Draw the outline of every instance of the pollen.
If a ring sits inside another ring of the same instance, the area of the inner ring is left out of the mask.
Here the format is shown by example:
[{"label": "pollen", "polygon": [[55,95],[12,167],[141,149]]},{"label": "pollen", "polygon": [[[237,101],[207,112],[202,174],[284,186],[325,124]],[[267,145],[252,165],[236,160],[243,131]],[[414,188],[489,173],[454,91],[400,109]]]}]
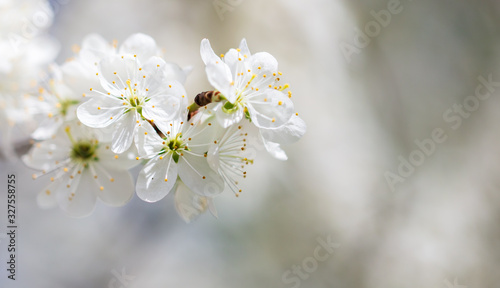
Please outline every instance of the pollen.
[{"label": "pollen", "polygon": [[90,91],[93,91],[93,88],[90,88]]},{"label": "pollen", "polygon": [[136,156],[136,160],[139,160],[141,158],[137,157]]},{"label": "pollen", "polygon": [[149,133],[145,132],[143,133],[146,135]]},{"label": "pollen", "polygon": [[166,182],[169,180],[166,178],[163,180]]},{"label": "pollen", "polygon": [[282,105],[283,103],[284,102],[280,101],[279,100],[278,105]]},{"label": "pollen", "polygon": [[103,191],[104,189],[104,187],[102,186],[100,186],[100,190]]},{"label": "pollen", "polygon": [[220,56],[221,58],[225,58],[223,57],[226,55],[222,54]]},{"label": "pollen", "polygon": [[53,117],[53,114],[52,113],[48,113],[48,117],[51,118]]},{"label": "pollen", "polygon": [[115,155],[114,158],[117,159],[120,157],[117,155]]},{"label": "pollen", "polygon": [[96,108],[99,110],[102,108],[98,107]]},{"label": "pollen", "polygon": [[203,175],[202,179],[206,179],[205,175],[204,177]]},{"label": "pollen", "polygon": [[54,177],[51,177],[50,180],[52,182],[54,182]]},{"label": "pollen", "polygon": [[50,195],[51,194],[50,190],[47,190],[45,191],[46,195]]},{"label": "pollen", "polygon": [[110,182],[114,182],[116,180],[114,178],[110,178]]},{"label": "pollen", "polygon": [[272,122],[274,123],[276,121],[275,118],[272,118]]},{"label": "pollen", "polygon": [[68,172],[68,168],[64,167],[66,168],[63,168],[64,173],[65,172]]}]

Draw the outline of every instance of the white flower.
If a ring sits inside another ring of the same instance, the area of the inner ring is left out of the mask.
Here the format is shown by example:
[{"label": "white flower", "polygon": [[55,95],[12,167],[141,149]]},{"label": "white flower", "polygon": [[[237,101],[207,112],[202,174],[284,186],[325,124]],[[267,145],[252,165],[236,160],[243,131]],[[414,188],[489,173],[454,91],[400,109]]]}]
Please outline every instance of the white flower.
[{"label": "white flower", "polygon": [[[141,33],[130,35],[119,48],[118,42],[114,41],[111,43],[98,34],[90,34],[86,36],[82,42],[81,47],[74,46],[74,49],[77,53],[76,57],[65,63],[62,68],[63,73],[68,86],[69,86],[75,91],[81,93],[86,93],[92,96],[92,93],[87,93],[90,87],[96,87],[92,82],[98,80],[94,75],[99,72],[98,66],[101,60],[116,56],[127,56],[131,57],[135,56],[141,63],[145,63],[150,58],[154,56],[163,58],[163,54],[152,37]],[[183,85],[187,76],[191,69],[190,67],[182,68],[175,63],[165,62],[166,63],[162,69],[165,74],[165,79],[180,81]]]},{"label": "white flower", "polygon": [[[14,146],[27,141],[30,134],[35,128],[35,124],[30,114],[26,110],[25,96],[34,90],[45,66],[55,58],[58,52],[59,46],[56,41],[44,34],[45,29],[52,23],[52,11],[47,1],[1,1],[0,6],[0,49],[1,53],[0,62],[0,121],[7,124],[0,127],[1,146],[0,151],[5,157],[11,159],[15,158]],[[30,31],[29,36],[22,32],[22,28],[26,26],[26,19],[31,19],[36,12],[39,17],[43,13],[45,21],[38,26],[36,30]]]},{"label": "white flower", "polygon": [[53,78],[48,81],[46,88],[40,87],[38,97],[31,97],[26,101],[29,113],[39,121],[38,128],[30,135],[36,140],[44,140],[52,137],[61,126],[66,122],[76,119],[76,110],[82,99],[82,98],[74,92],[64,83],[60,69],[55,64],[52,67],[53,74]]},{"label": "white flower", "polygon": [[283,92],[289,85],[279,85],[281,72],[278,71],[278,64],[275,58],[268,53],[262,52],[251,55],[244,38],[241,42],[239,49],[231,49],[221,58],[215,54],[208,40],[204,39],[201,44],[201,56],[206,66],[206,73],[210,84],[222,94],[223,101],[217,104],[215,108],[217,117],[224,128],[239,122],[245,117],[250,118],[257,127],[268,128],[278,128],[288,122],[293,113],[293,104],[288,95]]},{"label": "white flower", "polygon": [[135,129],[142,125],[149,125],[148,122],[157,124],[160,128],[167,128],[160,125],[178,117],[180,110],[184,110],[187,104],[186,92],[181,84],[176,81],[168,81],[165,76],[166,63],[160,58],[153,56],[144,63],[140,62],[137,57],[125,55],[108,58],[100,62],[98,76],[105,93],[92,89],[90,90],[100,94],[79,106],[77,113],[79,120],[87,126],[95,128],[104,128],[112,125],[112,152],[121,153],[127,150],[133,142]]},{"label": "white flower", "polygon": [[208,208],[213,215],[217,218],[217,212],[212,198],[210,197],[201,196],[193,192],[180,180],[178,180],[175,190],[175,206],[176,210],[183,220],[188,223],[190,222],[205,212]]},{"label": "white flower", "polygon": [[139,154],[143,159],[150,159],[138,176],[136,187],[137,193],[140,198],[148,202],[157,202],[167,195],[174,186],[178,177],[184,182],[187,187],[195,193],[204,196],[214,196],[222,192],[224,188],[224,181],[216,172],[212,170],[207,162],[205,153],[213,142],[214,126],[211,122],[202,122],[201,117],[196,117],[187,122],[182,121],[183,117],[178,120],[172,121],[166,126],[170,129],[160,129],[161,136],[149,125],[139,127],[136,137],[136,141]]},{"label": "white flower", "polygon": [[248,134],[242,125],[234,125],[226,129],[221,129],[216,141],[212,143],[207,153],[207,160],[211,168],[222,176],[225,182],[237,197],[242,191],[238,186],[240,179],[246,178],[246,173],[245,168],[249,163],[253,163],[253,157],[256,156],[249,153],[249,140]]},{"label": "white flower", "polygon": [[132,153],[117,155],[111,152],[109,145],[98,142],[91,129],[73,121],[72,123],[62,129],[51,139],[42,142],[36,143],[29,153],[23,157],[24,164],[34,169],[41,170],[41,174],[33,174],[35,180],[39,175],[51,173],[55,174],[49,179],[53,182],[40,192],[37,199],[39,206],[43,208],[50,208],[58,205],[63,210],[73,217],[83,217],[88,215],[94,210],[97,197],[110,206],[122,206],[130,200],[134,193],[132,177],[127,170],[137,164]]}]

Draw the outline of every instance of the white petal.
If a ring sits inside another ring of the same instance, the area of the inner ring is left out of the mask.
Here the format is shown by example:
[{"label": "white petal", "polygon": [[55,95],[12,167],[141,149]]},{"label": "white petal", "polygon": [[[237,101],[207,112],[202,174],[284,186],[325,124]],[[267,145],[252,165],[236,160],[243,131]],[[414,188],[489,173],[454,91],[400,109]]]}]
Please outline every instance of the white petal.
[{"label": "white petal", "polygon": [[264,145],[269,154],[275,158],[279,160],[286,161],[288,158],[285,152],[281,149],[280,144],[264,140]]},{"label": "white petal", "polygon": [[51,183],[41,191],[38,193],[37,198],[37,203],[40,208],[44,209],[48,209],[56,207],[58,203],[57,201],[55,192],[56,192],[61,184],[61,181],[55,181]]},{"label": "white petal", "polygon": [[220,171],[219,170],[220,164],[219,152],[220,148],[218,144],[212,144],[209,149],[207,153],[207,161],[210,167],[216,172]]},{"label": "white petal", "polygon": [[[106,204],[112,206],[122,206],[126,204],[132,197],[134,193],[134,186],[133,179],[131,175],[128,171],[123,171],[107,170],[107,172],[111,178],[104,177],[104,174],[99,174],[99,183],[103,189],[99,189],[97,192],[97,196]],[[99,170],[96,171],[99,173]]]},{"label": "white petal", "polygon": [[106,127],[117,121],[122,117],[124,110],[123,106],[120,100],[115,100],[110,98],[106,98],[93,98],[86,102],[80,105],[77,110],[77,116],[80,121],[84,124],[90,127],[95,128],[101,128]]},{"label": "white petal", "polygon": [[104,167],[114,170],[127,170],[133,168],[141,163],[136,158],[138,154],[136,147],[133,145],[126,151],[118,155],[111,151],[111,143],[100,143],[97,153],[99,159],[99,163]]},{"label": "white petal", "polygon": [[212,48],[208,39],[203,39],[201,43],[200,51],[201,57],[205,64],[206,65],[208,65],[208,63],[214,63],[217,61],[222,62],[220,58],[216,55]]},{"label": "white petal", "polygon": [[218,122],[223,128],[227,128],[233,125],[238,123],[242,120],[244,116],[244,112],[241,108],[229,113],[224,112],[223,108],[222,106],[224,102],[221,103],[215,108],[216,116]]},{"label": "white petal", "polygon": [[23,162],[29,167],[34,169],[41,170],[50,171],[59,165],[55,163],[61,163],[69,158],[70,154],[70,148],[69,140],[65,139],[61,137],[55,137],[57,138],[44,141],[36,144],[31,148],[30,152],[22,157]]},{"label": "white petal", "polygon": [[116,122],[115,126],[115,130],[113,131],[112,140],[111,150],[115,153],[119,154],[124,152],[129,149],[133,141],[134,137],[134,133],[136,126],[136,111],[130,111],[127,113]]},{"label": "white petal", "polygon": [[[149,91],[148,96],[157,95],[155,94],[162,93],[166,88],[165,81],[167,81],[167,75],[166,70],[168,65],[162,58],[154,56],[150,58],[142,65],[142,69],[139,74],[139,78],[145,79],[143,83],[141,88],[147,88]],[[144,76],[147,78],[142,78]]]},{"label": "white petal", "polygon": [[175,207],[178,213],[185,222],[189,223],[207,210],[208,204],[208,198],[194,193],[181,181],[179,181],[175,191]]},{"label": "white petal", "polygon": [[156,202],[164,198],[174,186],[177,180],[178,166],[170,155],[165,155],[162,160],[158,157],[151,160],[147,163],[139,174],[136,185],[136,189],[138,197],[147,202]]},{"label": "white petal", "polygon": [[135,141],[137,148],[138,154],[142,157],[148,158],[152,158],[157,155],[164,147],[163,140],[149,123],[145,122],[139,126],[135,135]]},{"label": "white petal", "polygon": [[138,78],[139,69],[137,61],[135,57],[127,55],[122,57],[118,56],[113,56],[105,59],[100,62],[98,67],[99,75],[99,80],[103,88],[108,92],[115,96],[119,96],[124,93],[124,89],[127,88],[126,82],[129,78],[132,82],[133,81]]},{"label": "white petal", "polygon": [[85,61],[90,64],[96,64],[102,59],[108,56],[113,54],[115,50],[113,46],[100,35],[98,34],[90,34],[85,37],[82,43],[82,46],[80,50],[79,56]]},{"label": "white petal", "polygon": [[32,133],[31,137],[36,140],[42,140],[47,139],[53,136],[61,125],[63,120],[58,117],[50,117],[52,118],[47,118],[41,121],[39,124],[38,128]]},{"label": "white petal", "polygon": [[295,142],[299,140],[305,134],[307,127],[304,121],[300,117],[293,115],[289,121],[284,125],[276,129],[267,129],[261,128],[260,131],[264,139],[273,142],[283,144],[290,144]]},{"label": "white petal", "polygon": [[182,84],[184,84],[186,80],[188,74],[191,72],[192,68],[191,66],[183,68],[182,68],[178,65],[174,63],[169,62],[165,62],[164,73],[166,79],[170,81],[174,81],[174,80],[179,82]]},{"label": "white petal", "polygon": [[181,156],[179,160],[179,176],[184,183],[194,192],[200,195],[212,197],[221,193],[224,189],[224,182],[221,176],[211,169],[205,157],[201,156],[195,156],[184,152],[184,156]]},{"label": "white petal", "polygon": [[[251,56],[248,61],[252,70],[255,73],[262,73],[260,74],[278,72],[278,63],[276,59],[270,54],[266,52],[260,52]],[[259,66],[262,69],[258,69]]]},{"label": "white petal", "polygon": [[236,96],[234,86],[230,85],[233,83],[232,73],[228,65],[224,63],[220,62],[218,63],[211,63],[207,64],[206,68],[205,68],[208,80],[213,87],[219,91],[225,96],[228,101],[232,103],[236,100]]},{"label": "white petal", "polygon": [[147,35],[141,33],[137,33],[132,35],[128,37],[120,47],[119,51],[119,55],[126,54],[136,55],[143,64],[149,58],[158,54],[159,50],[154,39]]},{"label": "white petal", "polygon": [[82,174],[75,174],[75,176],[69,187],[67,187],[68,179],[69,179],[68,175],[71,171],[64,175],[63,181],[56,192],[57,200],[61,209],[71,216],[74,217],[84,217],[89,215],[94,211],[97,197],[96,194],[97,186],[94,181],[89,170],[87,169],[83,169]]},{"label": "white petal", "polygon": [[249,58],[251,55],[251,53],[249,49],[245,38],[243,38],[240,43],[239,47],[241,51],[241,52],[243,55],[247,55]]},{"label": "white petal", "polygon": [[293,113],[294,108],[293,103],[283,92],[272,89],[267,89],[260,93],[254,93],[251,98],[247,100],[248,109],[252,120],[257,127],[262,128],[277,128],[282,126],[289,121]]}]

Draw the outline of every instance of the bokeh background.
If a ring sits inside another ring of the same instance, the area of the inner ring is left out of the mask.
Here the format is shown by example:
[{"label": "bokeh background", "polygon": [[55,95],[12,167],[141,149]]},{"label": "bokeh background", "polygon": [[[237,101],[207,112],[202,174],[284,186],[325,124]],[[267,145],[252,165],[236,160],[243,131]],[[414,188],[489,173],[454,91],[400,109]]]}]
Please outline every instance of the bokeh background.
[{"label": "bokeh background", "polygon": [[[55,2],[55,21],[49,33],[61,42],[60,64],[72,55],[71,47],[89,33],[98,32],[107,38],[122,41],[131,33],[142,32],[153,36],[166,51],[166,58],[183,66],[192,65],[194,69],[185,85],[192,96],[209,88],[199,53],[200,40],[208,37],[217,53],[224,53],[245,37],[252,52],[267,51],[277,57],[285,81],[291,83],[296,109],[308,125],[308,132],[300,142],[285,148],[289,156],[287,163],[275,160],[263,153],[249,171],[243,194],[237,199],[229,192],[216,199],[219,220],[208,214],[187,225],[176,214],[171,195],[157,203],[147,204],[136,197],[124,207],[113,209],[100,204],[94,214],[84,219],[71,219],[58,210],[45,211],[37,208],[35,196],[46,180],[33,181],[28,170],[20,162],[1,162],[0,175],[16,172],[20,181],[18,196],[18,280],[7,280],[4,267],[0,273],[0,287],[83,288],[98,287],[154,288],[161,287],[218,287],[473,288],[498,287],[500,263],[500,91],[496,91],[453,130],[442,114],[476,92],[480,76],[500,81],[500,3],[495,0],[400,0],[401,13],[391,15],[390,23],[348,58],[341,48],[354,47],[356,37],[374,17],[371,13],[386,9],[393,0],[314,0],[310,1],[288,0],[142,0],[66,0]],[[436,128],[442,129],[447,136],[415,171],[392,189],[386,180],[387,172],[397,173],[401,155],[405,159],[418,148],[414,139],[429,139]],[[295,265],[301,266],[313,256],[319,240],[329,238],[340,246],[297,283],[285,283],[282,278]],[[123,284],[116,277],[123,272],[132,276]],[[6,259],[5,239],[0,238],[1,256]],[[5,208],[2,204],[2,226],[0,232],[5,232]],[[215,4],[230,10],[218,13]],[[1,204],[5,202],[5,190],[1,189]],[[0,183],[4,188],[6,179],[2,175]]]}]

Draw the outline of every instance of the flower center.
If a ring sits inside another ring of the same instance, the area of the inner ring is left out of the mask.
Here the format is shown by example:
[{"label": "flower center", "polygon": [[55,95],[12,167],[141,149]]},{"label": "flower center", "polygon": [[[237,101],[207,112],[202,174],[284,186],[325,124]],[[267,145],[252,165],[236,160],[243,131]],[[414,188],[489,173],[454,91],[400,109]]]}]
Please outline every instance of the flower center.
[{"label": "flower center", "polygon": [[68,109],[69,107],[80,103],[80,102],[76,100],[72,100],[66,99],[57,103],[56,106],[59,110],[61,114],[61,115],[66,116],[68,112]]},{"label": "flower center", "polygon": [[166,140],[163,145],[165,145],[160,154],[166,154],[171,153],[174,161],[178,164],[179,157],[182,156],[184,151],[190,151],[190,150],[185,142],[181,139],[182,137],[181,133],[178,133],[175,137],[167,138],[163,139]]},{"label": "flower center", "polygon": [[71,159],[77,162],[83,162],[83,163],[91,161],[97,161],[98,159],[95,153],[98,147],[97,143],[93,141],[81,141],[74,143],[71,152],[71,156],[70,154]]},{"label": "flower center", "polygon": [[131,87],[131,82],[129,78],[126,82],[127,86],[130,91],[130,95],[129,97],[128,95],[126,100],[128,101],[129,108],[126,112],[131,111],[129,110],[135,109],[142,117],[142,106],[149,100],[145,97],[144,97],[137,95],[137,89]]}]

